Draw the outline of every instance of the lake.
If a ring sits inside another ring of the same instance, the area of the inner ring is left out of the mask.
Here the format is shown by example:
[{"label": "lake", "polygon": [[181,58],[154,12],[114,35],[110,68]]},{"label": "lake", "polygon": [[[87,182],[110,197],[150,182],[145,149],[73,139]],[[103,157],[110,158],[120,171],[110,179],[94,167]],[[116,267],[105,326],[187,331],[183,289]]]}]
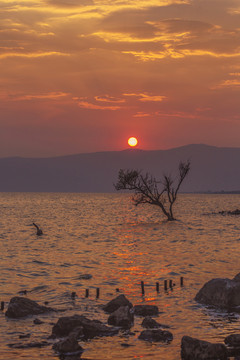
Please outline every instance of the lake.
[{"label": "lake", "polygon": [[[85,350],[81,358],[92,360],[118,359],[171,360],[180,359],[180,347],[182,335],[186,335],[213,342],[222,342],[226,336],[239,331],[239,315],[210,310],[196,303],[193,298],[205,282],[213,278],[224,277],[233,278],[239,271],[240,217],[216,214],[222,210],[233,210],[240,207],[240,195],[206,195],[180,194],[175,209],[175,215],[179,221],[166,222],[159,208],[147,205],[134,207],[128,194],[78,194],[56,193],[0,193],[0,242],[1,247],[0,300],[5,302],[5,309],[10,299],[21,291],[27,290],[27,295],[23,295],[42,304],[48,300],[48,306],[66,310],[62,313],[52,313],[38,316],[44,323],[40,325],[32,324],[36,316],[20,320],[8,320],[1,311],[0,359],[21,360],[59,359],[50,345],[44,348],[14,349],[8,346],[13,343],[24,343],[46,340],[51,333],[52,326],[60,316],[79,314],[107,323],[108,315],[101,310],[101,306],[118,295],[116,288],[134,304],[156,304],[161,312],[156,319],[159,323],[169,325],[174,338],[170,344],[156,343],[151,344],[137,338],[143,329],[141,325],[142,318],[136,316],[133,330],[134,336],[121,332],[116,336],[96,339],[80,344]],[[172,290],[164,291],[163,282],[171,279],[175,285]],[[43,231],[43,236],[37,237],[33,222],[39,225]],[[30,339],[20,340],[19,335],[30,333]],[[145,282],[145,296],[141,294],[141,281]],[[100,297],[96,300],[96,288],[100,288]],[[73,301],[70,294],[74,291],[78,297]],[[180,286],[180,276],[184,276],[184,286]],[[160,292],[156,293],[156,282],[160,283]],[[85,290],[89,288],[89,297],[85,298]],[[84,280],[80,275],[90,275]]]}]

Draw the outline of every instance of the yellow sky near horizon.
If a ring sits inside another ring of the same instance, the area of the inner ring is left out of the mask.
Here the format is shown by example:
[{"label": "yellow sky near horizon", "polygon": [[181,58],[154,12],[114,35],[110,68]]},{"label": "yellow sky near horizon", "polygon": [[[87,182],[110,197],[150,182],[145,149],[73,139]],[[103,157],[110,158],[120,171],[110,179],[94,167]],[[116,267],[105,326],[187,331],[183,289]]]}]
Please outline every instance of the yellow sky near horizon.
[{"label": "yellow sky near horizon", "polygon": [[161,149],[179,146],[190,143],[203,143],[219,146],[240,146],[240,5],[239,0],[96,0],[1,0],[0,8],[0,156],[46,156],[106,150],[120,150],[125,148],[128,137],[136,135],[139,139],[139,147],[145,149]]}]

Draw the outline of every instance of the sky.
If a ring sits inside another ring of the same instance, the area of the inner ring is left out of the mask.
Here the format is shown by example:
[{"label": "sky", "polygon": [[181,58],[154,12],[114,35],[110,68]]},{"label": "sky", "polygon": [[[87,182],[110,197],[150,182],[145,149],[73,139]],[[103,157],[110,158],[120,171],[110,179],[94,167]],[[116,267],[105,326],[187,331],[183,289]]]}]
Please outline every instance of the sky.
[{"label": "sky", "polygon": [[127,140],[130,136],[137,136],[139,149],[166,149],[196,143],[228,147],[240,147],[240,0],[1,0],[0,5],[0,157],[16,156],[33,157],[46,157],[87,152],[123,150],[128,147]]}]

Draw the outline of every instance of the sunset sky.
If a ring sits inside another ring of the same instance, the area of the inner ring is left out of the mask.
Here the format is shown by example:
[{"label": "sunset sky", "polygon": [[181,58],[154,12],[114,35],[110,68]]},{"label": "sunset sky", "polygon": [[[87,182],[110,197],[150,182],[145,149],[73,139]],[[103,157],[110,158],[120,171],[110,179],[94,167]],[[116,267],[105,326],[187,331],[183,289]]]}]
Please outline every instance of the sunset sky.
[{"label": "sunset sky", "polygon": [[127,149],[127,139],[131,136],[136,136],[142,149],[165,149],[193,143],[202,143],[219,146],[240,147],[240,0],[9,0],[1,0],[0,5],[0,157],[17,156],[41,157],[87,152]]}]

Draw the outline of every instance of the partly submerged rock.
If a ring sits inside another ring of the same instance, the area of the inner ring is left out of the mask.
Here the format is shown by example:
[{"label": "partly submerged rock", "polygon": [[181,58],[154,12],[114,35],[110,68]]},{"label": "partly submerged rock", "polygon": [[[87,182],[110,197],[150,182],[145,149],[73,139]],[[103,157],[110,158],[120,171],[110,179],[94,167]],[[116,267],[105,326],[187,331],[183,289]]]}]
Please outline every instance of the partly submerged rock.
[{"label": "partly submerged rock", "polygon": [[35,318],[33,322],[35,325],[39,325],[45,323],[43,321],[37,318]]},{"label": "partly submerged rock", "polygon": [[203,304],[231,310],[240,306],[240,288],[239,273],[233,280],[229,279],[225,279],[219,278],[211,280],[204,285],[197,294],[195,300]]},{"label": "partly submerged rock", "polygon": [[181,343],[181,358],[184,360],[227,360],[228,358],[227,349],[225,345],[224,344],[212,343],[187,336],[183,336]]},{"label": "partly submerged rock", "polygon": [[54,325],[52,331],[52,335],[59,337],[67,336],[78,327],[82,327],[84,339],[88,339],[93,338],[99,336],[110,336],[114,335],[118,333],[119,329],[112,327],[106,326],[99,321],[91,320],[81,315],[74,315],[72,316],[59,318],[58,322]]},{"label": "partly submerged rock", "polygon": [[70,334],[67,338],[58,342],[53,345],[53,348],[57,353],[62,354],[73,354],[80,353],[84,351],[84,349],[79,345],[75,335],[74,334]]},{"label": "partly submerged rock", "polygon": [[227,346],[228,352],[228,356],[231,357],[236,356],[240,356],[240,334],[232,334],[228,336],[224,339],[224,341]]},{"label": "partly submerged rock", "polygon": [[225,344],[229,346],[235,347],[239,347],[240,349],[240,334],[232,334],[228,336],[224,339]]},{"label": "partly submerged rock", "polygon": [[127,329],[131,328],[131,326],[133,326],[134,319],[134,315],[133,314],[130,310],[128,306],[121,306],[109,316],[108,320],[108,324],[120,327]]},{"label": "partly submerged rock", "polygon": [[134,308],[134,314],[140,316],[147,316],[158,315],[159,311],[158,307],[154,305],[135,305]]},{"label": "partly submerged rock", "polygon": [[168,325],[164,325],[159,323],[153,319],[149,316],[147,316],[147,318],[146,316],[142,322],[142,327],[147,328],[169,328],[169,326]]},{"label": "partly submerged rock", "polygon": [[52,308],[40,305],[34,301],[27,298],[19,297],[13,297],[10,301],[8,308],[5,314],[7,317],[12,318],[19,318],[24,317],[30,315],[36,315],[41,314],[52,311],[57,311]]},{"label": "partly submerged rock", "polygon": [[90,274],[80,274],[77,278],[77,279],[84,280],[88,280],[92,278],[92,275]]},{"label": "partly submerged rock", "polygon": [[121,294],[109,302],[107,304],[103,306],[103,310],[108,313],[112,313],[115,311],[120,307],[127,306],[130,308],[134,307],[133,306],[131,302],[126,298],[124,294]]},{"label": "partly submerged rock", "polygon": [[138,338],[142,340],[153,342],[169,342],[173,340],[173,336],[171,332],[165,330],[157,329],[154,329],[150,330],[146,330],[142,331]]}]

